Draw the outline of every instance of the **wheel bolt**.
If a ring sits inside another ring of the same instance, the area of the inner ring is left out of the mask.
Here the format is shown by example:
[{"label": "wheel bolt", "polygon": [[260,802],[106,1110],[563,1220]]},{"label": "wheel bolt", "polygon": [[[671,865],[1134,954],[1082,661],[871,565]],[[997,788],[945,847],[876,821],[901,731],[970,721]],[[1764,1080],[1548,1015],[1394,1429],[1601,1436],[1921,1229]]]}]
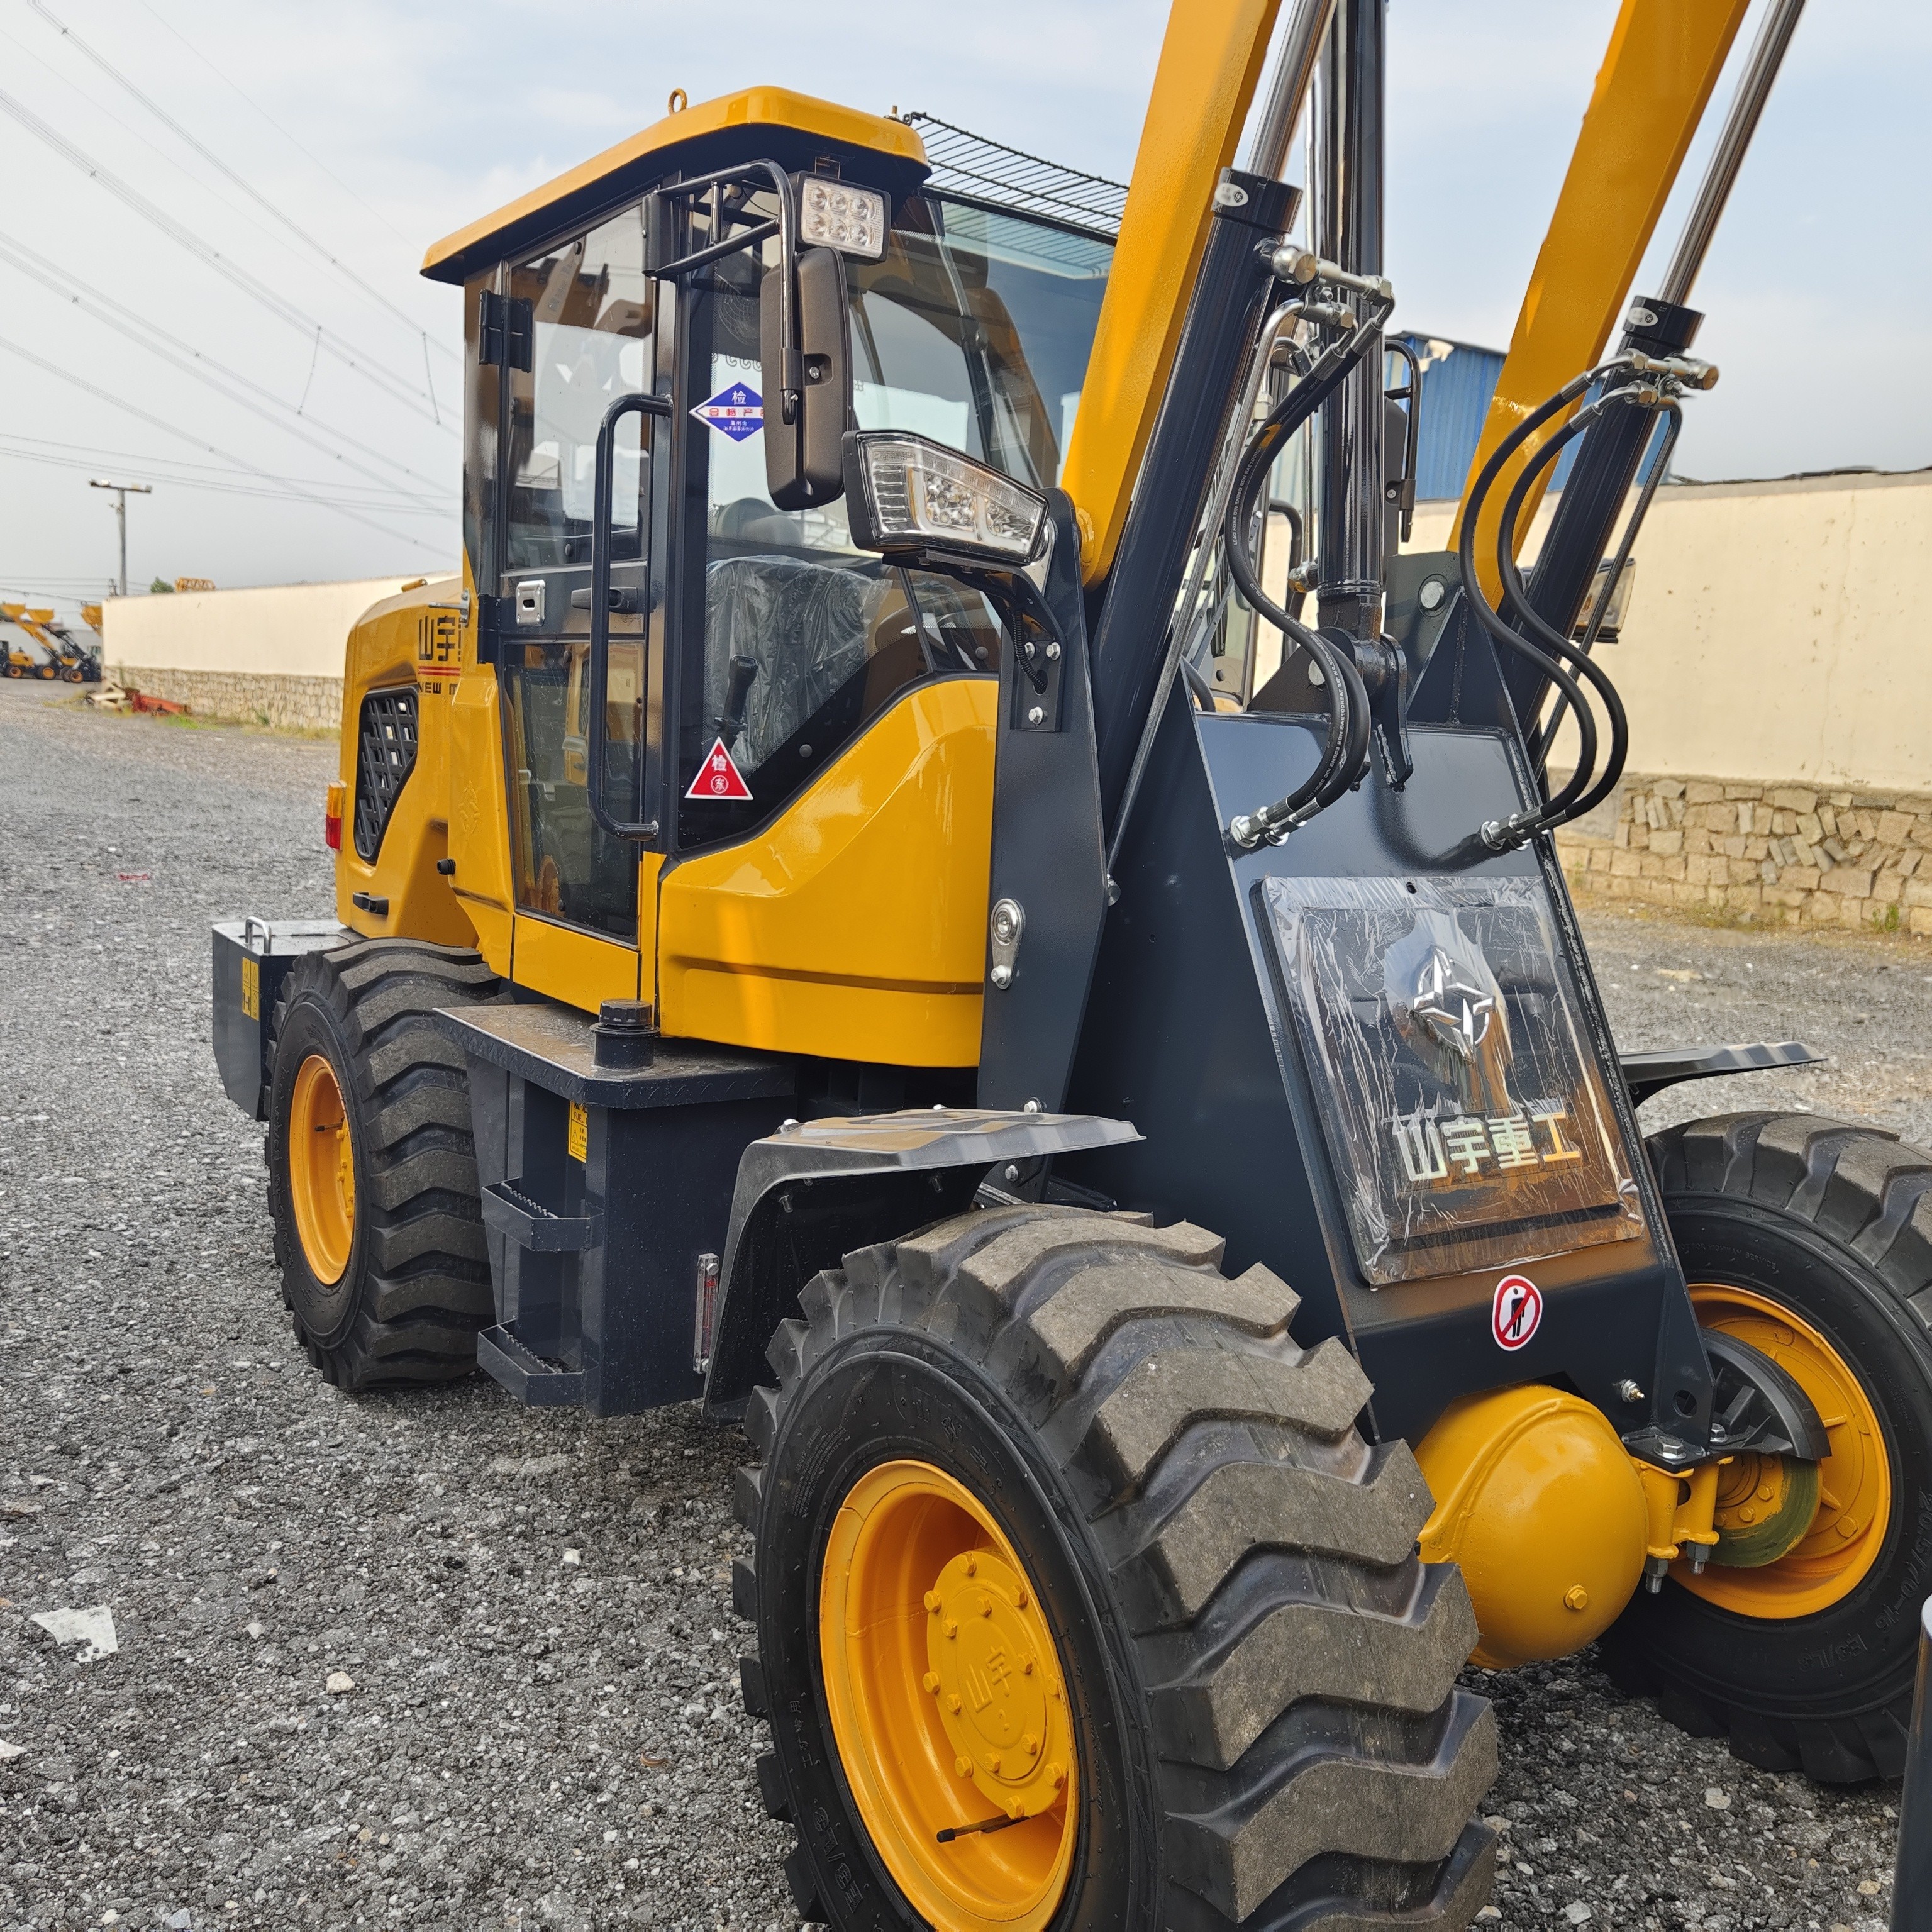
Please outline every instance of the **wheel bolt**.
[{"label": "wheel bolt", "polygon": [[1018,1589],[1015,1601],[1016,1608],[1023,1610],[1028,1606],[1030,1600],[1028,1592],[1022,1584]]},{"label": "wheel bolt", "polygon": [[940,1688],[940,1680],[935,1674],[928,1672],[924,1675],[922,1680],[923,1689],[929,1694],[937,1694]]},{"label": "wheel bolt", "polygon": [[964,1567],[965,1574],[970,1576],[976,1575],[978,1567],[976,1555],[969,1553],[966,1557]]},{"label": "wheel bolt", "polygon": [[956,1621],[948,1619],[944,1622],[943,1628],[944,1637],[950,1640],[957,1638],[958,1626]]},{"label": "wheel bolt", "polygon": [[948,1694],[946,1701],[949,1709],[956,1714],[962,1710],[962,1700],[957,1694]]},{"label": "wheel bolt", "polygon": [[931,1612],[938,1612],[941,1607],[942,1600],[938,1592],[930,1591],[924,1594],[923,1602],[926,1608]]},{"label": "wheel bolt", "polygon": [[956,1756],[955,1768],[956,1774],[962,1778],[968,1777],[971,1774],[972,1766],[970,1760],[963,1755]]}]

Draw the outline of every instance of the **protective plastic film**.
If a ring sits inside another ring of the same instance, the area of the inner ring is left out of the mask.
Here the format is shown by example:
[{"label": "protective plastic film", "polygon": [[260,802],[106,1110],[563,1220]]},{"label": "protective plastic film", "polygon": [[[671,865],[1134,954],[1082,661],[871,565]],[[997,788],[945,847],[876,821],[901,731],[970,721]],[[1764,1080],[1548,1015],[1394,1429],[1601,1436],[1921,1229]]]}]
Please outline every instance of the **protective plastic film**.
[{"label": "protective plastic film", "polygon": [[1269,878],[1262,890],[1360,1269],[1372,1286],[1529,1261],[1555,1252],[1638,1235],[1643,1223],[1628,1156],[1599,1070],[1578,1034],[1576,991],[1539,879],[1480,880]]}]

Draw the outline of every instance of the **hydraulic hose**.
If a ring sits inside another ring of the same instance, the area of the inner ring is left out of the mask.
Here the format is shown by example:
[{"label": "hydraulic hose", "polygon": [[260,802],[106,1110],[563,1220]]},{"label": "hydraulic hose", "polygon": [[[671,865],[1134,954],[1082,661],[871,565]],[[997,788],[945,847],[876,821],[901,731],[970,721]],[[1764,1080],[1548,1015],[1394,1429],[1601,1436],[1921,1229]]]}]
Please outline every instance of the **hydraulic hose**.
[{"label": "hydraulic hose", "polygon": [[[1458,546],[1459,567],[1466,602],[1491,639],[1530,662],[1549,678],[1576,722],[1580,742],[1579,763],[1564,788],[1538,811],[1522,815],[1497,830],[1517,844],[1568,822],[1589,782],[1596,755],[1597,734],[1594,719],[1583,691],[1558,658],[1572,657],[1594,670],[1565,639],[1555,658],[1507,622],[1482,592],[1474,563],[1475,532],[1488,495],[1507,463],[1536,431],[1582,396],[1613,364],[1582,372],[1533,411],[1498,444],[1477,478],[1463,512]],[[1519,508],[1527,488],[1520,480],[1510,501]],[[1519,607],[1521,580],[1517,575],[1516,590],[1508,593],[1512,607]],[[1530,470],[1540,470],[1542,452]],[[1514,556],[1507,559],[1514,574]],[[1550,439],[1559,446],[1564,437]]]},{"label": "hydraulic hose", "polygon": [[[1604,703],[1611,730],[1610,747],[1602,775],[1565,812],[1566,820],[1583,818],[1613,792],[1624,767],[1628,746],[1628,720],[1619,694],[1603,668],[1534,610],[1514,554],[1516,524],[1528,491],[1544,469],[1558,460],[1563,448],[1600,415],[1612,398],[1630,393],[1618,389],[1584,409],[1543,446],[1522,471],[1507,500],[1498,526],[1497,558],[1500,575],[1514,614],[1527,626],[1534,639],[1587,677]],[[1594,760],[1594,742],[1588,759],[1580,755],[1571,784]]]},{"label": "hydraulic hose", "polygon": [[1238,470],[1222,528],[1230,574],[1251,608],[1308,653],[1323,671],[1328,723],[1322,754],[1307,780],[1286,797],[1251,816],[1256,835],[1279,838],[1334,801],[1359,778],[1370,752],[1369,695],[1353,658],[1300,622],[1264,591],[1255,564],[1250,533],[1261,490],[1282,447],[1336,388],[1361,356],[1392,305],[1384,301],[1342,341],[1331,346],[1255,430]]}]

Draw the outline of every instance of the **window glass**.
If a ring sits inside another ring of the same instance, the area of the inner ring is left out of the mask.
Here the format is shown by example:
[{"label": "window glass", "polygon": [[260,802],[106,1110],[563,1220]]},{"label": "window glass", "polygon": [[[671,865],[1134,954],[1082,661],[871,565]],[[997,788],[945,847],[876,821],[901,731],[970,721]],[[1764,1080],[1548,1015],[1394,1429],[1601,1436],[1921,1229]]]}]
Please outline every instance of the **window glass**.
[{"label": "window glass", "polygon": [[[590,810],[589,786],[590,688],[587,641],[573,640],[509,644],[504,670],[508,724],[516,897],[520,908],[602,932],[632,945],[637,943],[638,850],[628,841],[614,837],[597,824]],[[644,654],[641,640],[611,639],[608,656],[604,801],[608,814],[621,820],[630,815],[635,803]]]},{"label": "window glass", "polygon": [[[686,794],[722,737],[751,796],[686,797],[680,808],[680,844],[741,836],[797,791],[873,715],[922,677],[996,670],[1004,632],[986,598],[946,578],[902,572],[852,545],[844,502],[793,513],[778,511],[767,494],[763,435],[730,416],[690,432],[695,466],[688,486],[704,506],[706,547],[700,675],[688,680],[679,740],[679,792]],[[1112,256],[1106,242],[933,196],[902,203],[881,262],[847,261],[853,326],[854,412],[860,428],[909,429],[966,452],[1037,488],[1058,482]],[[760,273],[777,252],[768,242],[765,261],[727,256],[699,283],[692,308],[700,400],[758,394]]]},{"label": "window glass", "polygon": [[[637,208],[512,271],[510,295],[531,304],[532,368],[511,370],[509,488],[504,571],[510,572],[589,562],[596,438],[606,410],[618,397],[652,387],[654,286],[644,275],[641,212]],[[644,492],[640,418],[623,418],[616,432],[612,512],[615,557],[636,556]]]}]

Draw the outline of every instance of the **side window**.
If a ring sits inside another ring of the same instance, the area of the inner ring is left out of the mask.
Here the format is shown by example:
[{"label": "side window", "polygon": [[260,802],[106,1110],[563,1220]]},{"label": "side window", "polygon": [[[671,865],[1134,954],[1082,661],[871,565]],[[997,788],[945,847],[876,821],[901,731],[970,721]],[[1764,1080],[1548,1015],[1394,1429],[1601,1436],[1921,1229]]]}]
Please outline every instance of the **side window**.
[{"label": "side window", "polygon": [[[510,371],[508,488],[503,568],[506,574],[589,563],[596,440],[606,409],[620,396],[653,386],[655,286],[644,272],[642,215],[638,208],[512,270],[510,293],[532,304],[531,368]],[[644,464],[638,416],[625,418],[618,430],[612,516],[614,530],[629,538],[613,543],[616,559],[638,556]]]}]

